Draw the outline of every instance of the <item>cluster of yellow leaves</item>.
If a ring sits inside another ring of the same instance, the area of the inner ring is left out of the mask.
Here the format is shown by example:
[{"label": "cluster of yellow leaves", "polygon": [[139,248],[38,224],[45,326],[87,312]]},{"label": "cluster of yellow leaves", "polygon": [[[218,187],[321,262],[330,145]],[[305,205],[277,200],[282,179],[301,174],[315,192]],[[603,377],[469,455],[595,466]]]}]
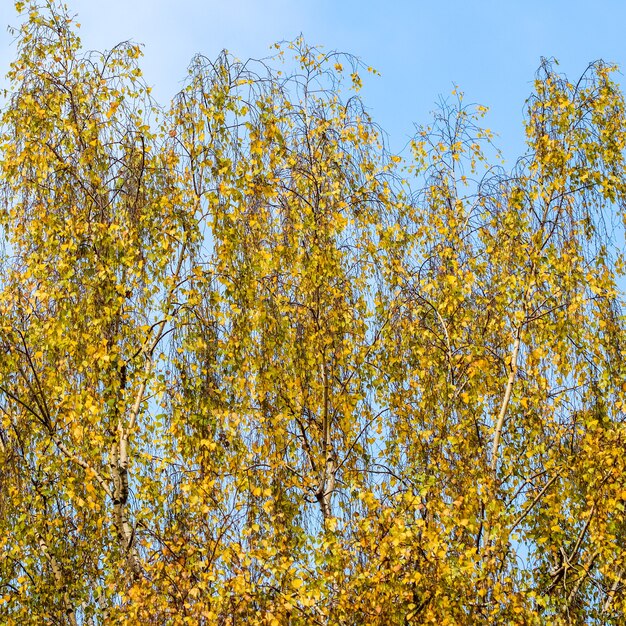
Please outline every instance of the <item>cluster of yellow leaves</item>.
[{"label": "cluster of yellow leaves", "polygon": [[281,69],[236,61],[225,53],[214,62],[197,56],[185,87],[166,110],[156,107],[140,77],[138,46],[123,43],[105,54],[86,54],[64,9],[19,2],[24,17],[0,131],[1,212],[0,323],[0,618],[6,624],[259,624],[619,624],[626,607],[624,412],[626,345],[622,258],[605,227],[626,205],[626,115],[622,96],[605,65],[592,64],[575,86],[544,63],[527,107],[528,152],[510,172],[491,166],[500,160],[489,131],[479,126],[486,108],[444,103],[430,126],[418,131],[409,156],[391,155],[354,92],[361,84],[359,63],[347,55],[321,53],[298,38],[275,58]]}]

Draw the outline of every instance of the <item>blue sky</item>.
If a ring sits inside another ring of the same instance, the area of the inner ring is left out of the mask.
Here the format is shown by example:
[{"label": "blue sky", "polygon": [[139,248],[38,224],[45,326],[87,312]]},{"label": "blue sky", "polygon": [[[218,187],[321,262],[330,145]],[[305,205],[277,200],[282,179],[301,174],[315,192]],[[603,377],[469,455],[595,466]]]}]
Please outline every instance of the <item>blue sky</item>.
[{"label": "blue sky", "polygon": [[[544,0],[451,0],[429,1],[315,0],[220,0],[68,0],[71,11],[78,13],[84,47],[102,50],[128,38],[145,45],[143,67],[147,81],[162,104],[175,93],[195,52],[214,57],[225,47],[239,58],[267,56],[274,41],[295,38],[301,31],[308,43],[353,53],[380,71],[383,76],[366,79],[363,97],[373,116],[389,134],[391,147],[398,151],[411,136],[414,122],[426,123],[439,95],[449,95],[455,83],[466,93],[466,100],[490,107],[486,125],[500,135],[498,142],[510,163],[523,148],[522,118],[524,101],[532,89],[533,76],[542,56],[557,57],[564,72],[576,78],[590,61],[600,58],[618,63],[626,69],[626,40],[623,34],[626,17],[626,3],[618,1]],[[16,22],[11,0],[0,0],[0,73],[4,75],[15,52],[5,26]]]}]

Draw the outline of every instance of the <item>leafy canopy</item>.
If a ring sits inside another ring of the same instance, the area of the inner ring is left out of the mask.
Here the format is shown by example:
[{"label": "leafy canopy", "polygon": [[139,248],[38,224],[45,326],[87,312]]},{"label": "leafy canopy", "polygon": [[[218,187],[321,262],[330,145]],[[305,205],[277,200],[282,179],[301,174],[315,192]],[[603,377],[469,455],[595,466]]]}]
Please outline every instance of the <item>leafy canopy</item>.
[{"label": "leafy canopy", "polygon": [[4,246],[0,261],[0,616],[4,624],[264,624],[620,624],[626,608],[625,329],[622,232],[626,194],[624,100],[608,65],[594,62],[574,84],[544,60],[526,107],[527,151],[510,170],[502,166],[482,120],[485,108],[465,105],[461,95],[441,105],[429,126],[419,128],[407,156],[391,155],[357,95],[364,67],[349,55],[321,52],[298,39],[264,62],[240,63],[227,54],[193,59],[186,84],[167,108],[157,106],[140,74],[141,48],[127,41],[104,53],[85,53],[66,9],[55,3],[16,3],[23,17],[0,126],[0,226]]}]

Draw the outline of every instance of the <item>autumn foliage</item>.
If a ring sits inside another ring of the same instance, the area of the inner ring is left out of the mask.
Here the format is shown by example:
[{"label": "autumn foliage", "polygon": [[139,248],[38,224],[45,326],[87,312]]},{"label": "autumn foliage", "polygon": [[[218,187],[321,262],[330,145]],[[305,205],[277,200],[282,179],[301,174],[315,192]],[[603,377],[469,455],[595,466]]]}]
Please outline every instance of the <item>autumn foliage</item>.
[{"label": "autumn foliage", "polygon": [[526,107],[527,152],[506,169],[481,121],[485,108],[465,105],[460,95],[443,104],[401,157],[390,153],[356,93],[367,69],[349,55],[322,52],[297,39],[264,63],[195,57],[184,87],[167,108],[156,105],[140,75],[140,47],[126,42],[105,53],[85,53],[65,8],[17,4],[22,19],[0,129],[0,622],[10,625],[197,625],[622,624],[626,607],[626,454],[623,220],[626,202],[626,110],[611,67],[595,62],[573,83],[543,61]]}]

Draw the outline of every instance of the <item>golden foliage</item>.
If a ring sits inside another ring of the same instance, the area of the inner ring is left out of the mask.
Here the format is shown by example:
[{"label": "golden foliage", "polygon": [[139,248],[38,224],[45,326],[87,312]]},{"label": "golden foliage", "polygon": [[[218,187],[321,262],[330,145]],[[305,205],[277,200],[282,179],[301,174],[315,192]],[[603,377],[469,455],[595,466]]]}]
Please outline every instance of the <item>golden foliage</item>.
[{"label": "golden foliage", "polygon": [[3,251],[0,264],[0,616],[4,624],[325,624],[618,624],[624,614],[626,464],[624,452],[625,345],[623,259],[613,237],[626,200],[624,100],[607,66],[597,62],[573,85],[544,61],[527,107],[528,151],[509,172],[499,165],[490,132],[480,126],[485,108],[444,102],[431,126],[418,130],[408,158],[387,154],[381,134],[356,96],[362,68],[353,57],[311,49],[301,39],[279,49],[275,70],[261,63],[195,58],[185,87],[166,110],[155,105],[139,71],[140,48],[127,42],[104,54],[83,54],[72,20],[54,4],[44,10],[19,2],[24,18],[0,129]]}]

